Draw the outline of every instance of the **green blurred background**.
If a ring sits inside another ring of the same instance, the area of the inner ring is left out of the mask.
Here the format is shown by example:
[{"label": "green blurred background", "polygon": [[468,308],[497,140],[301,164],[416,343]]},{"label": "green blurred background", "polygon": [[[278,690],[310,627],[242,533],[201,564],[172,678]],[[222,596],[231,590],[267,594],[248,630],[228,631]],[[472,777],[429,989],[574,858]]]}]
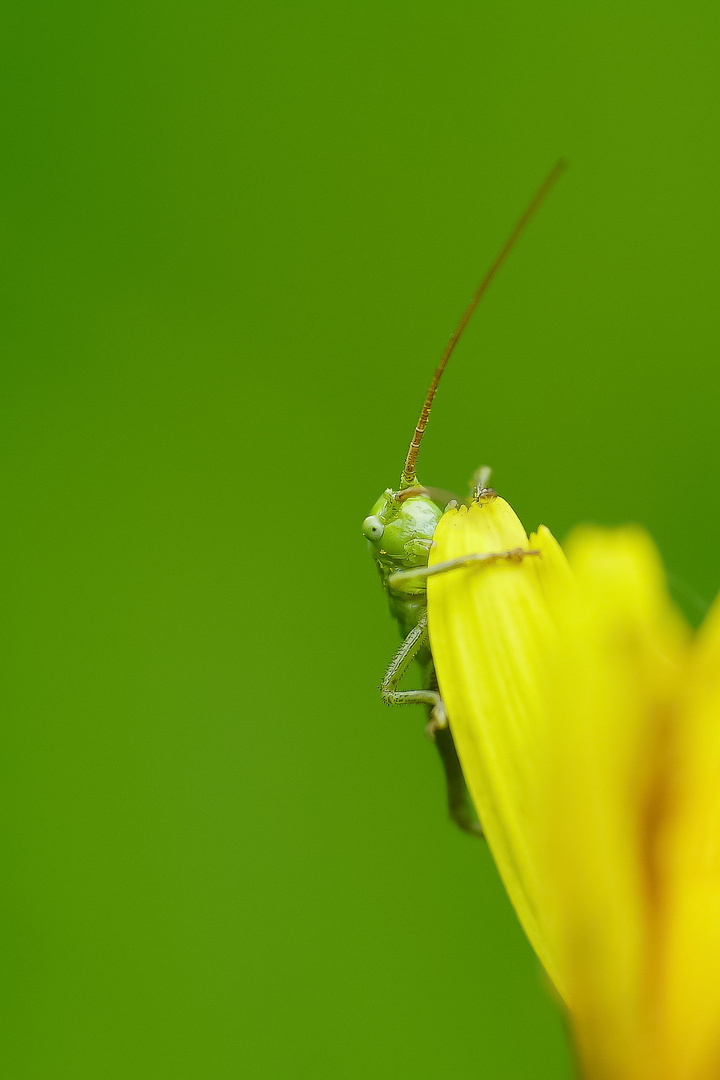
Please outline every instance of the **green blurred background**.
[{"label": "green blurred background", "polygon": [[540,179],[561,153],[571,166],[492,288],[449,368],[419,464],[423,480],[459,491],[482,462],[529,528],[544,520],[560,537],[577,521],[640,521],[650,528],[695,620],[720,583],[717,549],[720,17],[716,3],[254,3],[16,4],[2,15],[2,382],[8,691],[2,750],[4,1076],[24,1078],[317,1078],[570,1077],[562,1026],[483,847],[446,822],[440,769],[417,716],[383,709],[376,685],[397,642],[359,526],[381,489],[395,483],[431,372],[468,297]]}]

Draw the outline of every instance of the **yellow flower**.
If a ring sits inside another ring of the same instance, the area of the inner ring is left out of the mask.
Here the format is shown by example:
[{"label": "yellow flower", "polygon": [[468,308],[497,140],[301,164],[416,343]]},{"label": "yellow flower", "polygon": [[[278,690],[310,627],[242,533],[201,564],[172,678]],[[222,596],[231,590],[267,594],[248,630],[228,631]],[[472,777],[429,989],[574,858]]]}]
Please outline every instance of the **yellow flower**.
[{"label": "yellow flower", "polygon": [[430,564],[467,554],[521,548],[538,552],[517,562],[497,561],[442,573],[428,580],[429,630],[439,682],[462,765],[498,869],[526,933],[568,1009],[584,1074],[590,1080],[704,1080],[720,1077],[720,604],[694,637],[668,598],[661,564],[651,540],[639,529],[576,531],[564,555],[546,528],[528,538],[513,511],[502,499],[490,496],[444,515],[437,530]]}]

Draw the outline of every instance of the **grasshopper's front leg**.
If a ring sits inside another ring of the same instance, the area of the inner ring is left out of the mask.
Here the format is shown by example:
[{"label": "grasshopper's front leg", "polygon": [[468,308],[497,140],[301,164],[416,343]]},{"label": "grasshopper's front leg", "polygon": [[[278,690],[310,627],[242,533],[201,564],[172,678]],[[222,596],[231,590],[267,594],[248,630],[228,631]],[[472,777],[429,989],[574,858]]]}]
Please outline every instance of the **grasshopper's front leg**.
[{"label": "grasshopper's front leg", "polygon": [[[381,686],[382,699],[389,704],[424,704],[431,707],[430,719],[426,727],[426,733],[434,741],[440,756],[446,780],[448,810],[451,818],[463,831],[482,838],[482,828],[466,785],[452,735],[448,726],[444,705],[438,691],[431,688],[400,691],[397,686],[419,651],[427,642],[427,615],[425,612],[405,639],[389,667]],[[430,664],[430,680],[436,685],[434,670]]]},{"label": "grasshopper's front leg", "polygon": [[[430,577],[478,564],[488,564],[499,561],[520,562],[525,556],[537,556],[541,553],[535,549],[528,550],[518,547],[513,549],[496,552],[473,553],[437,563],[432,566],[419,567],[397,571],[390,575],[388,582],[391,587],[401,583],[406,584],[410,581],[417,582],[425,581]],[[427,616],[424,623],[427,625]]]},{"label": "grasshopper's front leg", "polygon": [[432,707],[431,719],[428,728],[428,734],[432,734],[437,729],[447,727],[447,720],[443,703],[439,693],[431,689],[397,690],[398,685],[418,653],[428,640],[427,614],[424,613],[405,639],[389,666],[380,687],[382,699],[387,704],[426,704]]}]

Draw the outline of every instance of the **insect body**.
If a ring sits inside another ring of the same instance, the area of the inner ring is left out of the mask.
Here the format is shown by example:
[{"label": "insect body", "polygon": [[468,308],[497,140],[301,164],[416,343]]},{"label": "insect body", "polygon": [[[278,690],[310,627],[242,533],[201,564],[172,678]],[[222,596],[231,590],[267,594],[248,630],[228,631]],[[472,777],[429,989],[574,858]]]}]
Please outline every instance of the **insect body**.
[{"label": "insect body", "polygon": [[[440,694],[428,639],[426,580],[432,574],[443,573],[473,562],[521,558],[530,553],[516,550],[472,555],[428,568],[428,558],[435,530],[448,502],[444,493],[418,484],[415,471],[417,456],[436,390],[450,355],[481,298],[507,254],[564,167],[562,160],[554,166],[520,219],[468,305],[434,373],[411,443],[397,490],[389,488],[380,497],[363,523],[363,532],[377,565],[392,615],[398,622],[403,642],[388,669],[381,685],[382,699],[389,704],[420,704],[426,706],[429,715],[426,730],[437,746],[445,772],[450,816],[463,830],[482,836],[481,826],[467,790]],[[487,486],[489,470],[480,468],[474,477],[473,496],[481,501],[495,495]],[[413,661],[418,661],[421,677],[421,688],[399,690],[400,682]]]}]

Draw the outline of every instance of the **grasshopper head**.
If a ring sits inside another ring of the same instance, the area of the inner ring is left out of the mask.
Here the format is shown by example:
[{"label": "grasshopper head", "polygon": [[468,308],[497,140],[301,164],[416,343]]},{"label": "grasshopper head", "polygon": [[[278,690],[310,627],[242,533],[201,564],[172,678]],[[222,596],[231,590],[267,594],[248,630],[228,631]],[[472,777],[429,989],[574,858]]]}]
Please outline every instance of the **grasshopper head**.
[{"label": "grasshopper head", "polygon": [[435,529],[443,511],[424,489],[416,487],[397,492],[387,489],[373,507],[371,513],[363,522],[363,531],[373,555],[380,565],[389,571],[426,565],[429,551]]}]

